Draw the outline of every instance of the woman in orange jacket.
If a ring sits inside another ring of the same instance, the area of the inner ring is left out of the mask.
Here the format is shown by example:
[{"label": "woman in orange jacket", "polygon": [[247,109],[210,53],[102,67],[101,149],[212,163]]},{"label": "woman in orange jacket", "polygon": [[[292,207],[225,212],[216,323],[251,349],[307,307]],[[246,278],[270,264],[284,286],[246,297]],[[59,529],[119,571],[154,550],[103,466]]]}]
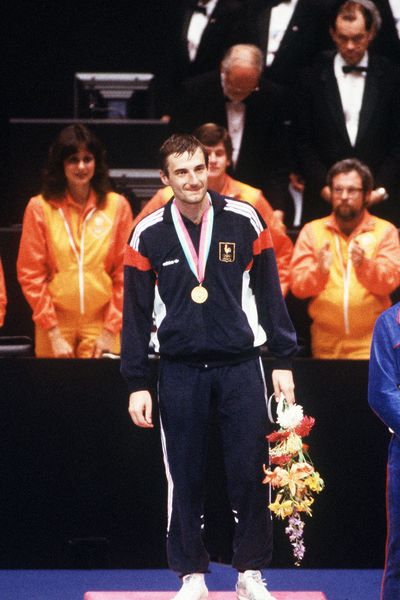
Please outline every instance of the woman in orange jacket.
[{"label": "woman in orange jacket", "polygon": [[50,149],[43,180],[42,193],[29,201],[25,212],[17,265],[18,278],[24,294],[32,309],[35,326],[35,352],[37,357],[80,358],[99,358],[106,352],[118,352],[122,310],[123,280],[122,262],[124,250],[132,225],[132,214],[129,204],[125,198],[110,191],[110,186],[104,148],[92,133],[80,123],[64,128]]}]

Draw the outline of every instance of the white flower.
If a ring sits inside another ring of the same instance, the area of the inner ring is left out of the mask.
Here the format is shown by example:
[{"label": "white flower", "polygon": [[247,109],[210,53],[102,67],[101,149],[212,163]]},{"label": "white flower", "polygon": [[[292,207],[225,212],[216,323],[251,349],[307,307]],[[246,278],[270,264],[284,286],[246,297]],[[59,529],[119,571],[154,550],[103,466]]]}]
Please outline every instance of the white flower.
[{"label": "white flower", "polygon": [[303,418],[303,406],[296,404],[289,406],[285,405],[283,402],[279,402],[277,408],[277,421],[280,426],[284,429],[294,429],[299,425]]}]

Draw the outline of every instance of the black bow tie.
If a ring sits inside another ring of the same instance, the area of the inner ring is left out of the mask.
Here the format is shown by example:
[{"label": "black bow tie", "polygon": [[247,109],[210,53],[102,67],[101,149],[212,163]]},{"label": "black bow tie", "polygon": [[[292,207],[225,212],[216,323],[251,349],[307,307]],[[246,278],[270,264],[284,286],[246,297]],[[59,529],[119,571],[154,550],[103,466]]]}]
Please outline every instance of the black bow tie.
[{"label": "black bow tie", "polygon": [[369,69],[365,66],[349,65],[343,65],[342,68],[343,73],[347,74],[353,72],[359,72],[357,73],[367,72],[368,70]]}]

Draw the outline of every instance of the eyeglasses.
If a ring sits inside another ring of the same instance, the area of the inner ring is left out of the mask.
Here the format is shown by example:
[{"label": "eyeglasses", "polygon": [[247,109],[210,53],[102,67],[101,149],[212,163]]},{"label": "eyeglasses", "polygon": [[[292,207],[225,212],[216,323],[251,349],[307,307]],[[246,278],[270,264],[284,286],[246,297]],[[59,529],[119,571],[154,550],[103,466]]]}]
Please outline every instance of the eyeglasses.
[{"label": "eyeglasses", "polygon": [[345,191],[346,193],[349,198],[353,198],[357,197],[359,193],[363,191],[363,188],[357,187],[350,187],[346,188],[337,186],[339,187],[333,187],[332,190],[332,194],[336,196],[342,196]]}]

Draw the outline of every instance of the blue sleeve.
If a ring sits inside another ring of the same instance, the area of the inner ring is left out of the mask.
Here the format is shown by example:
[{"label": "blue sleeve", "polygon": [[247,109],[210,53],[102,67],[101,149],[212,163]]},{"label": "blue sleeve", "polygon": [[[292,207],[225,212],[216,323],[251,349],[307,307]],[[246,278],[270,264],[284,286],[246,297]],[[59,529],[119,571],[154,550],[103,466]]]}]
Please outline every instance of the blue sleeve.
[{"label": "blue sleeve", "polygon": [[399,387],[400,381],[398,363],[400,348],[397,344],[394,333],[400,327],[393,317],[393,313],[388,313],[383,313],[376,322],[373,335],[369,368],[368,401],[371,407],[379,417],[396,435],[400,437],[400,391]]},{"label": "blue sleeve", "polygon": [[121,346],[121,372],[127,383],[130,392],[149,389],[150,383],[150,371],[148,355],[150,338],[153,322],[153,313],[155,286],[155,272],[150,269],[144,270],[127,264],[124,269],[124,295],[123,318]]},{"label": "blue sleeve", "polygon": [[268,248],[268,244],[263,243],[260,245],[261,251],[255,254],[250,274],[252,288],[255,296],[258,314],[260,323],[267,335],[267,347],[276,360],[275,369],[290,369],[292,364],[291,358],[297,353],[297,337],[282,294],[281,289],[275,255],[272,245]]}]

